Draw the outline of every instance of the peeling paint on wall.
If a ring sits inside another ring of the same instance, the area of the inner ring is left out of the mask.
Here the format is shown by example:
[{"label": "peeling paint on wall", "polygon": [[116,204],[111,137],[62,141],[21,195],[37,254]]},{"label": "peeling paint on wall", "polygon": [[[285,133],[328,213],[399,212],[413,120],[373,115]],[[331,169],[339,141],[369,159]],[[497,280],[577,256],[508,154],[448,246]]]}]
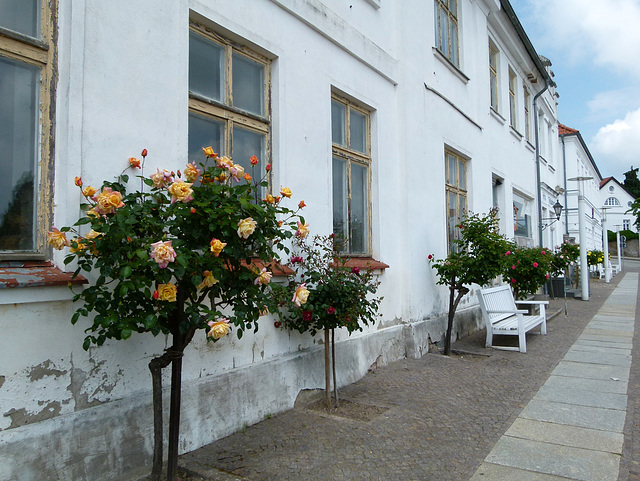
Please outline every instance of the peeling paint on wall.
[{"label": "peeling paint on wall", "polygon": [[33,382],[42,379],[46,376],[52,375],[56,377],[64,375],[68,372],[66,371],[60,370],[53,367],[51,360],[48,360],[30,369],[28,375],[31,382]]},{"label": "peeling paint on wall", "polygon": [[[11,419],[11,424],[8,429],[16,428],[25,425],[45,420],[51,418],[60,414],[62,407],[61,403],[57,401],[50,401],[40,412],[30,413],[25,408],[17,409],[12,409],[2,415]],[[40,403],[45,404],[42,401]]]}]

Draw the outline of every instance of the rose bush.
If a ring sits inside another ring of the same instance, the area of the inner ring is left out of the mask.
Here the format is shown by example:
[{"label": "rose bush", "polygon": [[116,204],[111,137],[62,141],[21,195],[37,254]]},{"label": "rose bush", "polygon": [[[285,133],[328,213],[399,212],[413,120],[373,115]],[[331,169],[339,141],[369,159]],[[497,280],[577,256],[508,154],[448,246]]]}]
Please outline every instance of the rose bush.
[{"label": "rose bush", "polygon": [[514,291],[514,296],[518,299],[523,299],[529,295],[536,293],[540,287],[544,285],[546,281],[550,276],[554,269],[553,263],[555,257],[553,253],[544,248],[535,247],[535,248],[518,247],[514,245],[505,256],[506,260],[506,266],[503,271],[503,278],[506,282],[510,283]]}]

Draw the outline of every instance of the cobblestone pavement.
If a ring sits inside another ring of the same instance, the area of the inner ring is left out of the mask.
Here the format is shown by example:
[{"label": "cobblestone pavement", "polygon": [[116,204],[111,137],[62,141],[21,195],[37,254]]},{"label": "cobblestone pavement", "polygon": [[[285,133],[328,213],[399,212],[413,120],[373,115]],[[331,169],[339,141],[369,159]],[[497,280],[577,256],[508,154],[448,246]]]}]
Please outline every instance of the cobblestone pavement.
[{"label": "cobblestone pavement", "polygon": [[[454,343],[456,355],[449,357],[431,353],[418,360],[400,360],[370,373],[358,382],[340,389],[341,397],[358,405],[366,412],[368,406],[378,407],[379,413],[369,421],[347,418],[301,406],[272,417],[233,435],[182,456],[179,463],[184,470],[180,479],[228,481],[237,480],[263,481],[278,480],[417,480],[460,481],[469,479],[501,436],[544,382],[625,273],[614,276],[611,285],[595,280],[591,284],[591,298],[589,302],[567,298],[567,317],[564,299],[551,300],[548,315],[558,314],[548,320],[548,336],[528,335],[526,354],[484,348],[484,330]],[[636,338],[629,392],[629,413],[625,430],[625,442],[619,481],[640,481],[640,364],[638,359],[640,340]]]}]

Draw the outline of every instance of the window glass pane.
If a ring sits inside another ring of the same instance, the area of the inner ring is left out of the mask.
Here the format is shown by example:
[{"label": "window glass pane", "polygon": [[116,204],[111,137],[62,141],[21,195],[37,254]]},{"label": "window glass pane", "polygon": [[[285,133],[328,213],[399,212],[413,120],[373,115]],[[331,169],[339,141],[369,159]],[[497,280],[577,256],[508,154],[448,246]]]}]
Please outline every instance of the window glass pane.
[{"label": "window glass pane", "polygon": [[219,154],[225,155],[224,148],[224,132],[225,126],[223,122],[193,114],[189,114],[188,151],[188,158],[189,162],[195,161],[198,164],[204,161],[205,157],[202,148],[210,146]]},{"label": "window glass pane", "polygon": [[332,143],[346,147],[346,107],[342,104],[333,100],[331,101],[331,107]]},{"label": "window glass pane", "polygon": [[353,162],[351,164],[351,213],[350,224],[351,228],[350,249],[350,253],[366,253],[368,249],[368,171],[367,167]]},{"label": "window glass pane", "polygon": [[455,227],[457,223],[457,197],[454,193],[450,192],[448,193],[447,220],[448,237],[449,247],[450,251],[455,251],[455,247],[453,241],[456,237],[456,229]]},{"label": "window glass pane", "polygon": [[456,16],[457,10],[456,4],[456,0],[448,0],[448,7],[450,12],[455,16]]},{"label": "window glass pane", "polygon": [[35,174],[35,166],[37,161],[39,86],[40,71],[37,67],[0,57],[0,132],[0,176],[4,183],[4,188],[0,189],[0,250],[35,250],[35,211],[34,204],[36,183]]},{"label": "window glass pane", "polygon": [[346,248],[346,240],[348,239],[347,230],[347,190],[346,163],[341,159],[334,156],[332,162],[333,218],[333,233],[335,234],[337,243],[344,249]]},{"label": "window glass pane", "polygon": [[[240,165],[244,168],[245,172],[250,174],[258,180],[261,178],[265,171],[266,164],[265,160],[266,156],[265,148],[266,144],[266,138],[265,134],[260,133],[234,126],[233,131],[232,158],[233,162]],[[250,159],[253,155],[257,156],[260,162],[253,171],[250,163]]]},{"label": "window glass pane", "polygon": [[435,28],[435,36],[436,48],[442,51],[442,45],[440,29],[440,19],[439,21],[441,9],[440,5],[436,2],[434,2],[434,6],[435,6],[434,10]]},{"label": "window glass pane", "polygon": [[458,160],[458,187],[464,190],[466,190],[466,177],[465,162],[459,159]]},{"label": "window glass pane", "polygon": [[447,163],[448,167],[447,168],[448,172],[447,177],[447,183],[450,185],[455,186],[457,185],[456,180],[456,158],[451,155],[447,153]]},{"label": "window glass pane", "polygon": [[190,32],[189,55],[189,90],[194,93],[201,95],[207,98],[221,102],[225,102],[224,95],[225,72],[224,69],[224,48],[216,43],[207,40],[195,33]]},{"label": "window glass pane", "polygon": [[233,105],[248,112],[260,115],[264,115],[264,106],[265,102],[264,97],[265,82],[264,77],[264,66],[239,54],[234,53],[232,59],[233,82],[232,89]]},{"label": "window glass pane", "polygon": [[453,64],[457,66],[459,64],[458,53],[458,39],[457,26],[452,20],[450,23],[450,36],[449,34],[451,44],[450,59]]},{"label": "window glass pane", "polygon": [[35,38],[41,38],[40,25],[40,0],[0,0],[0,26],[19,33]]},{"label": "window glass pane", "polygon": [[350,144],[349,148],[355,151],[363,153],[367,153],[366,144],[366,116],[354,110],[350,110]]},{"label": "window glass pane", "polygon": [[440,24],[439,29],[440,30],[441,50],[446,57],[449,57],[449,50],[448,45],[449,41],[448,38],[447,15],[446,13],[441,11],[439,17]]}]

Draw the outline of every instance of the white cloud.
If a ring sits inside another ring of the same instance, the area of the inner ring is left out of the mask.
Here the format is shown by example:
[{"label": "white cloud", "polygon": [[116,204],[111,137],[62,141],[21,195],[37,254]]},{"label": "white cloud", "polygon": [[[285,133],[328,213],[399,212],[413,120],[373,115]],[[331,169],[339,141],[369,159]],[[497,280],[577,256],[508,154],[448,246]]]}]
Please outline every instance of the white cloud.
[{"label": "white cloud", "polygon": [[588,121],[595,121],[605,119],[614,119],[624,114],[629,111],[629,106],[640,105],[640,89],[636,86],[624,88],[597,93],[587,104],[589,111]]},{"label": "white cloud", "polygon": [[607,164],[609,169],[616,172],[607,173],[603,172],[603,175],[613,175],[620,176],[621,173],[627,171],[632,164],[635,167],[640,167],[640,109],[627,113],[624,119],[619,119],[599,129],[594,138],[590,144],[590,149],[597,159],[598,164]]},{"label": "white cloud", "polygon": [[545,47],[569,54],[571,60],[575,62],[590,60],[597,66],[606,66],[640,79],[640,63],[637,56],[640,48],[640,0],[537,0],[536,2],[528,1],[534,7],[537,20],[545,29]]}]

